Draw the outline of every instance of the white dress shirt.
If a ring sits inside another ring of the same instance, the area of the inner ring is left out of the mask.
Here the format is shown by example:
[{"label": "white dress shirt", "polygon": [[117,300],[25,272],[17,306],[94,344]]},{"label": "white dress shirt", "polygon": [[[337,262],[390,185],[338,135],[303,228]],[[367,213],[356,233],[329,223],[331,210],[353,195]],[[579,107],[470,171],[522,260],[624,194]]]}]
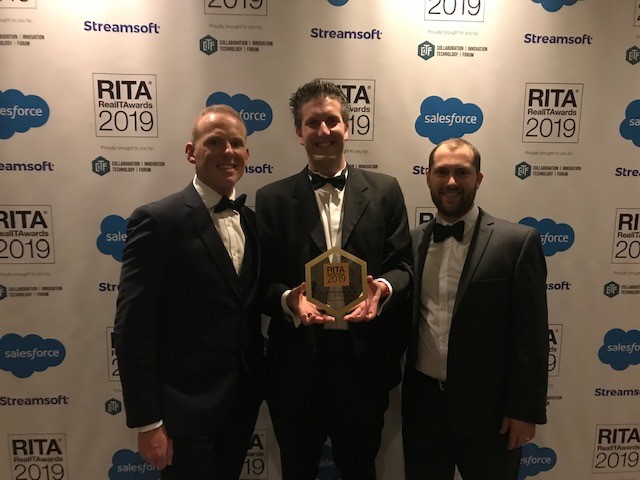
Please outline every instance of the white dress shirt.
[{"label": "white dress shirt", "polygon": [[[417,358],[415,367],[419,371],[431,377],[446,382],[447,369],[448,344],[454,306],[459,283],[479,214],[479,209],[474,205],[460,220],[465,221],[463,238],[460,243],[452,236],[439,243],[434,242],[431,238],[422,275],[419,311],[419,332]],[[446,225],[450,225],[442,220],[436,215],[436,222]]]}]

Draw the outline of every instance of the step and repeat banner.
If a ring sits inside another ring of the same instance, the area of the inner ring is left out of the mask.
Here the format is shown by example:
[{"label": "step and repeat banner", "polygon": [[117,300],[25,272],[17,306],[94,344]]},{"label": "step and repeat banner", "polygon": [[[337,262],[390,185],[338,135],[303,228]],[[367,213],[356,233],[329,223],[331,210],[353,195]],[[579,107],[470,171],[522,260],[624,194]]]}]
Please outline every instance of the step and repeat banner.
[{"label": "step and repeat banner", "polygon": [[[209,103],[226,103],[236,108],[247,122],[251,160],[237,189],[254,203],[256,188],[299,171],[307,159],[297,140],[288,106],[289,94],[316,76],[338,82],[351,102],[350,135],[345,151],[351,165],[396,176],[404,191],[411,226],[430,220],[435,212],[424,180],[428,153],[439,140],[462,135],[481,150],[485,179],[476,200],[490,214],[537,227],[548,263],[549,359],[548,425],[539,427],[535,440],[524,447],[520,478],[640,480],[640,29],[639,0],[219,0],[162,1],[0,0],[0,478],[15,480],[154,480],[160,474],[138,456],[135,432],[125,428],[121,390],[112,338],[116,296],[128,215],[138,206],[184,188],[195,172],[182,153],[195,115]],[[280,480],[279,454],[267,411],[263,406],[241,478]],[[403,479],[398,389],[392,392],[378,464],[381,479]],[[328,442],[320,463],[320,480],[338,479]]]}]

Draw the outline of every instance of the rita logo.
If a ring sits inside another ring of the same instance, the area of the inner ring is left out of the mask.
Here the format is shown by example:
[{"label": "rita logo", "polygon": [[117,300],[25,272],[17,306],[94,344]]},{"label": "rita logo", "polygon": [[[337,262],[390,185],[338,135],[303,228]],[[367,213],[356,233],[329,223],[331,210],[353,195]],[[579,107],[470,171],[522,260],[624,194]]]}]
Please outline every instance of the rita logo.
[{"label": "rita logo", "polygon": [[222,104],[227,105],[235,109],[242,116],[247,128],[247,135],[251,135],[254,131],[262,131],[269,127],[273,119],[273,115],[272,110],[268,103],[260,99],[256,99],[252,100],[247,96],[243,94],[238,94],[231,96],[223,92],[214,92],[206,99],[206,106],[217,104]]},{"label": "rita logo", "polygon": [[26,378],[31,376],[35,372],[41,372],[47,369],[61,364],[65,358],[66,350],[63,344],[59,341],[55,339],[44,339],[38,335],[32,334],[23,337],[17,334],[9,333],[0,338],[0,369],[11,373],[18,378]]},{"label": "rita logo", "polygon": [[625,113],[625,118],[621,123],[619,129],[621,135],[624,139],[631,140],[635,146],[640,147],[640,100],[633,100],[627,107]]},{"label": "rita logo", "polygon": [[527,217],[520,220],[518,224],[526,225],[534,228],[539,231],[542,245],[542,249],[545,256],[551,256],[567,250],[574,244],[575,236],[573,229],[567,224],[561,223],[557,224],[554,220],[545,218],[539,221],[532,217]]},{"label": "rita logo", "polygon": [[578,0],[531,0],[535,3],[541,4],[544,9],[549,12],[555,12],[559,11],[562,7],[567,6],[571,6],[575,4]]},{"label": "rita logo", "polygon": [[25,95],[21,92],[12,88],[12,90],[0,91],[0,139],[7,139],[13,136],[16,132],[21,133],[27,132],[29,129],[42,126],[48,121],[50,112],[48,104],[40,97],[36,95]]},{"label": "rita logo", "polygon": [[102,220],[100,227],[100,234],[97,238],[96,243],[98,250],[103,254],[112,256],[117,261],[122,262],[123,251],[127,235],[127,220],[117,215],[109,215]]},{"label": "rita logo", "polygon": [[144,460],[139,453],[126,449],[121,449],[114,453],[112,460],[112,465],[108,472],[108,476],[109,480],[160,480],[160,472],[155,467]]},{"label": "rita logo", "polygon": [[522,450],[518,480],[523,480],[530,476],[535,476],[542,472],[550,471],[557,463],[557,455],[551,448],[543,447],[539,447],[534,443],[527,443],[522,448]]},{"label": "rita logo", "polygon": [[627,332],[621,329],[617,328],[609,331],[604,335],[603,345],[599,348],[598,357],[602,363],[609,365],[612,369],[619,371],[626,370],[629,366],[640,364],[640,330],[630,330]]},{"label": "rita logo", "polygon": [[437,144],[444,140],[476,132],[481,126],[483,122],[483,114],[480,108],[472,103],[464,103],[455,97],[444,100],[438,96],[430,96],[423,101],[420,107],[420,113],[415,122],[415,130],[420,136],[428,138],[433,144]]}]

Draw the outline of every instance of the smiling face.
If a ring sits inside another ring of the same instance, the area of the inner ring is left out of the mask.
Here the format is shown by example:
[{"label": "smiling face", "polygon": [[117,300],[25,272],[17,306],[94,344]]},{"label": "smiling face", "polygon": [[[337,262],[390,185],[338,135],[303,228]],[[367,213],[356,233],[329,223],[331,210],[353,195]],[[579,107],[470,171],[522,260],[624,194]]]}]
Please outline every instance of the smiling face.
[{"label": "smiling face", "polygon": [[195,165],[196,173],[200,180],[219,194],[228,196],[232,193],[234,186],[242,176],[249,158],[249,151],[246,145],[246,131],[244,126],[236,117],[224,112],[210,112],[205,114],[198,120],[194,129],[194,139],[186,144],[185,149],[187,160]]},{"label": "smiling face", "polygon": [[343,151],[345,142],[348,137],[348,126],[343,119],[341,113],[341,104],[337,100],[327,97],[316,97],[302,105],[301,112],[301,125],[295,129],[300,144],[304,146],[308,156],[309,168],[313,171],[320,173],[326,176],[332,176],[347,166]]},{"label": "smiling face", "polygon": [[432,199],[441,218],[447,222],[453,223],[469,211],[474,202],[476,191],[479,187],[483,177],[482,173],[476,170],[473,160],[473,152],[468,145],[454,146],[450,145],[445,142],[435,150],[432,164],[428,170],[426,176]]}]

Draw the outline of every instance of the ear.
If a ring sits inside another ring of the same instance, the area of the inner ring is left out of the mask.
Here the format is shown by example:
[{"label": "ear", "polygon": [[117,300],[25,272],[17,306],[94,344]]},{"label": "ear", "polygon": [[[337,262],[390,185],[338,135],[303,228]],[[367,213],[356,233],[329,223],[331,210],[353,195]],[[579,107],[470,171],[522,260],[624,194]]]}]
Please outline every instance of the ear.
[{"label": "ear", "polygon": [[301,128],[296,127],[295,132],[298,138],[299,143],[300,145],[304,145],[302,135]]},{"label": "ear", "polygon": [[430,188],[430,171],[431,170],[427,169],[425,174],[426,178],[426,182],[429,188]]},{"label": "ear", "polygon": [[476,189],[478,189],[479,188],[483,178],[483,174],[480,172],[477,173],[477,178]]},{"label": "ear", "polygon": [[195,164],[194,150],[194,146],[192,142],[188,142],[185,146],[185,152],[187,160],[190,163]]}]

